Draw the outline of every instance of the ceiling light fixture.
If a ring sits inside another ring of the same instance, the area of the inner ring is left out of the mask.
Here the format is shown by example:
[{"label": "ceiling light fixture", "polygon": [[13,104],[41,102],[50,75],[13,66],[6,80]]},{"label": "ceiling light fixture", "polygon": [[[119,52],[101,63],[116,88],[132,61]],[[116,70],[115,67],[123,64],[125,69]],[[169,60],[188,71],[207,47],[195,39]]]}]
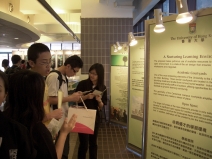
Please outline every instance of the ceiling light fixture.
[{"label": "ceiling light fixture", "polygon": [[60,17],[53,9],[54,8],[50,8],[52,7],[44,0],[38,0],[39,3],[53,16],[66,30],[74,36],[75,35],[76,37],[76,42],[77,40],[80,44],[80,40],[74,33],[68,26]]},{"label": "ceiling light fixture", "polygon": [[159,33],[161,33],[165,31],[165,28],[163,24],[162,14],[163,14],[161,10],[162,9],[156,9],[155,8],[154,13],[156,24],[156,26],[154,28],[154,32]]},{"label": "ceiling light fixture", "polygon": [[13,38],[17,40],[18,39],[20,38]]},{"label": "ceiling light fixture", "polygon": [[132,46],[133,46],[137,44],[137,41],[134,36],[132,32],[129,32],[128,37],[129,45]]},{"label": "ceiling light fixture", "polygon": [[179,13],[176,19],[176,22],[180,24],[184,24],[189,22],[192,21],[193,17],[191,14],[191,13],[188,12],[187,0],[176,0],[176,3],[178,10]]},{"label": "ceiling light fixture", "polygon": [[116,42],[118,50],[121,50],[122,48],[122,47],[118,41]]}]

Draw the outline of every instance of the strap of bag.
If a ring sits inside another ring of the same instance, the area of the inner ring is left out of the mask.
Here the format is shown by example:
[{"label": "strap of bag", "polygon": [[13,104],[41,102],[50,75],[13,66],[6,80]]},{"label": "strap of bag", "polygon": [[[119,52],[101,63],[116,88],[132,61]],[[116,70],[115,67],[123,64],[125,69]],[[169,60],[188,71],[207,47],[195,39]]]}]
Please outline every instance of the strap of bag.
[{"label": "strap of bag", "polygon": [[[59,87],[58,90],[59,90],[63,82],[66,82],[67,86],[67,90],[68,88],[68,80],[66,76],[65,75],[66,80],[63,80],[61,72],[57,70],[54,70],[50,71],[50,73],[54,72],[58,74]],[[58,105],[56,103],[55,105],[51,105],[51,106],[53,110],[58,109]]]}]

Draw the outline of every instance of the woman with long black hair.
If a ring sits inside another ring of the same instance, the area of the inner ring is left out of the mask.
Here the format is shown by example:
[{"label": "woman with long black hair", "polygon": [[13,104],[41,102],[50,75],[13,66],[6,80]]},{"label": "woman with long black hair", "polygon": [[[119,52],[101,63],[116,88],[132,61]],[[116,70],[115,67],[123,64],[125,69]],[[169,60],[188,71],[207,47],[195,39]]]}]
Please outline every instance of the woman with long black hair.
[{"label": "woman with long black hair", "polygon": [[56,145],[54,145],[52,137],[50,132],[42,122],[44,115],[43,99],[45,86],[44,79],[41,75],[35,72],[27,70],[23,70],[13,74],[10,79],[9,84],[9,91],[7,105],[5,112],[5,114],[12,118],[13,120],[17,121],[27,127],[29,131],[33,144],[34,148],[37,150],[37,154],[36,159],[60,159],[62,155],[64,145],[67,134],[71,131],[75,124],[76,120],[76,115],[73,115],[69,122],[65,120],[60,130],[60,134]]},{"label": "woman with long black hair", "polygon": [[[94,134],[86,134],[80,133],[78,134],[80,143],[78,150],[78,159],[85,159],[86,157],[86,153],[89,145],[89,158],[92,159],[97,159],[97,141],[98,131],[100,123],[100,110],[101,110],[103,106],[107,104],[107,94],[106,87],[104,84],[104,68],[102,64],[96,63],[90,67],[89,71],[89,75],[88,79],[79,82],[78,87],[77,85],[76,91],[80,91],[82,92],[89,91],[91,92],[83,96],[82,97],[83,100],[88,109],[95,109],[96,111],[96,118],[95,125]],[[95,89],[96,90],[103,92],[101,95],[96,96],[92,93]],[[84,104],[80,103],[78,104],[84,106],[82,105]]]}]

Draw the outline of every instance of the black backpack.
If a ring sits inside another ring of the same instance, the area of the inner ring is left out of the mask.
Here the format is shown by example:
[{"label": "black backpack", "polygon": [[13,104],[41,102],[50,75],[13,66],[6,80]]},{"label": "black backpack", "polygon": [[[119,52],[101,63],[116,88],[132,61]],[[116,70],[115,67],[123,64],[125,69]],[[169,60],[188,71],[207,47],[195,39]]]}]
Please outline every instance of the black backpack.
[{"label": "black backpack", "polygon": [[[53,72],[57,73],[58,74],[59,86],[58,90],[59,90],[63,82],[66,82],[67,86],[68,89],[68,80],[66,76],[65,75],[66,81],[62,78],[62,75],[60,71],[56,70],[52,70],[52,72],[51,70],[49,74]],[[56,103],[55,105],[51,105],[53,109],[53,110],[58,109],[58,105]]]}]

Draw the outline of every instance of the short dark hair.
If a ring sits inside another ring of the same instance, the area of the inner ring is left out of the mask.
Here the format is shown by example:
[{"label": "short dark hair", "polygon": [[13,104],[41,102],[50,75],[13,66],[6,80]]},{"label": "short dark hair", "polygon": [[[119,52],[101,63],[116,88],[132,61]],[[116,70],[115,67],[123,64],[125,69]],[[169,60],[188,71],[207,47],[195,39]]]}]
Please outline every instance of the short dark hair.
[{"label": "short dark hair", "polygon": [[24,64],[25,62],[25,60],[21,60],[21,64]]},{"label": "short dark hair", "polygon": [[92,72],[90,71],[95,70],[98,76],[97,85],[99,88],[99,89],[103,91],[102,89],[104,89],[104,69],[103,65],[99,63],[97,63],[93,64],[89,69],[89,72]]},{"label": "short dark hair", "polygon": [[34,62],[35,63],[36,63],[36,59],[40,56],[38,55],[44,52],[50,52],[50,50],[45,44],[39,43],[35,43],[33,44],[28,48],[27,55],[28,60],[30,60]]},{"label": "short dark hair", "polygon": [[9,65],[9,60],[5,59],[3,60],[2,61],[2,66],[4,67],[8,67]]},{"label": "short dark hair", "polygon": [[68,57],[65,62],[64,64],[65,66],[69,64],[69,66],[70,64],[72,68],[76,68],[77,67],[82,68],[83,67],[83,63],[82,59],[78,56],[77,55],[73,55],[73,56]]},{"label": "short dark hair", "polygon": [[[2,80],[4,85],[5,91],[6,94],[8,91],[8,80],[7,76],[4,72],[0,71],[0,77]],[[0,102],[0,104],[1,104],[1,103]]]},{"label": "short dark hair", "polygon": [[16,64],[21,61],[21,57],[18,55],[13,55],[11,58],[12,63],[15,64]]},{"label": "short dark hair", "polygon": [[25,70],[21,70],[23,71],[17,71],[19,72],[13,74],[9,80],[9,92],[7,101],[6,114],[13,119],[21,123],[27,127],[30,131],[30,133],[32,133],[32,129],[35,124],[42,121],[44,117],[44,110],[43,103],[44,91],[45,87],[44,78],[39,74],[33,71]]}]

